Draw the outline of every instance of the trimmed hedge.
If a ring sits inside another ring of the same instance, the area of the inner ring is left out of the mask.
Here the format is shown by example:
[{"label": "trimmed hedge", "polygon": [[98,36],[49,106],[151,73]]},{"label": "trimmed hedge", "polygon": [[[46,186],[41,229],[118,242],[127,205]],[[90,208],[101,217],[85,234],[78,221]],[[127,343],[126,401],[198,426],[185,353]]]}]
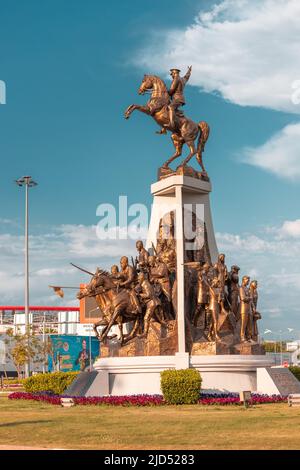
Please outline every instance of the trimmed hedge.
[{"label": "trimmed hedge", "polygon": [[25,391],[32,393],[48,391],[58,395],[61,394],[68,388],[79,373],[80,372],[55,372],[53,373],[37,374],[23,380],[23,383]]},{"label": "trimmed hedge", "polygon": [[202,380],[199,372],[195,369],[182,369],[180,370],[166,370],[161,373],[161,388],[165,401],[170,404],[194,404],[198,402],[200,395],[201,386]]},{"label": "trimmed hedge", "polygon": [[300,381],[300,366],[290,366],[289,369],[298,380]]}]

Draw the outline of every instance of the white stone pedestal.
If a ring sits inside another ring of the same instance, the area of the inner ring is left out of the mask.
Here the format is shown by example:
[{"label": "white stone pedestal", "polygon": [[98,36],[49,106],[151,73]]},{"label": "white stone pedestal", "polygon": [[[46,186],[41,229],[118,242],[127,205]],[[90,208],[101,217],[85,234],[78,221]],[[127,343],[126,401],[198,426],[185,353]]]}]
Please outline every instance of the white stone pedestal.
[{"label": "white stone pedestal", "polygon": [[202,380],[202,390],[208,392],[214,393],[225,392],[238,392],[248,390],[253,392],[257,391],[257,370],[262,367],[266,367],[265,363],[270,366],[274,364],[273,358],[265,355],[219,355],[215,356],[191,356],[190,365],[198,370],[201,374]]},{"label": "white stone pedestal", "polygon": [[148,394],[161,394],[160,383],[160,372],[167,369],[183,369],[191,367],[196,368],[201,374],[203,391],[215,393],[226,392],[239,392],[243,390],[257,391],[257,381],[256,374],[257,368],[273,366],[273,359],[266,356],[246,356],[234,355],[212,356],[191,356],[179,353],[174,356],[146,356],[128,357],[100,358],[95,362],[94,367],[101,375],[101,387],[97,390],[93,387],[93,394],[100,395],[125,395]]}]

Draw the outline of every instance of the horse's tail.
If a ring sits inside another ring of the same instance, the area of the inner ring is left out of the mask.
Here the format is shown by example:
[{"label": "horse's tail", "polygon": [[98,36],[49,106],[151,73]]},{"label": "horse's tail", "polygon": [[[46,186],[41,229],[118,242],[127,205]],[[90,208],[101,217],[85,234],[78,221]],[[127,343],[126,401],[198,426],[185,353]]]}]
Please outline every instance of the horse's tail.
[{"label": "horse's tail", "polygon": [[205,148],[205,145],[209,137],[210,132],[210,128],[208,124],[204,121],[202,121],[198,123],[198,126],[200,130],[200,135],[198,140],[197,151],[198,154],[201,155]]},{"label": "horse's tail", "polygon": [[204,152],[206,142],[207,142],[209,136],[210,130],[209,125],[204,121],[198,122],[198,126],[200,131],[200,135],[198,139],[197,150],[197,159],[202,169],[203,175],[207,175],[204,165],[203,166],[202,152]]}]

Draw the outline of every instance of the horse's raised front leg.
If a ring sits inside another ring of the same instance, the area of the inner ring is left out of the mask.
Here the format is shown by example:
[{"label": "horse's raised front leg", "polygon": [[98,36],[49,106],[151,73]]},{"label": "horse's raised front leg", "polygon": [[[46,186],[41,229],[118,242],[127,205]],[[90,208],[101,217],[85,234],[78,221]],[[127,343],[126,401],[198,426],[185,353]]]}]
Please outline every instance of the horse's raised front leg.
[{"label": "horse's raised front leg", "polygon": [[116,320],[120,313],[120,310],[116,309],[111,317],[111,318],[109,322],[102,332],[99,338],[97,338],[101,341],[103,341],[107,336],[111,328],[114,324]]},{"label": "horse's raised front leg", "polygon": [[127,119],[128,119],[132,113],[133,111],[137,110],[146,114],[151,114],[149,108],[146,106],[142,106],[135,104],[131,104],[126,110],[124,114],[126,120]]},{"label": "horse's raised front leg", "polygon": [[100,335],[97,329],[97,327],[101,325],[101,320],[93,324],[93,329],[97,338],[99,339],[100,337]]},{"label": "horse's raised front leg", "polygon": [[123,344],[124,338],[123,329],[123,325],[122,318],[120,315],[118,319],[117,322],[118,320],[119,334],[120,332],[119,340],[121,344]]},{"label": "horse's raised front leg", "polygon": [[180,156],[181,156],[182,152],[182,149],[184,141],[178,134],[172,134],[172,136],[171,136],[175,149],[175,153],[163,164],[163,168],[168,168],[170,163]]}]

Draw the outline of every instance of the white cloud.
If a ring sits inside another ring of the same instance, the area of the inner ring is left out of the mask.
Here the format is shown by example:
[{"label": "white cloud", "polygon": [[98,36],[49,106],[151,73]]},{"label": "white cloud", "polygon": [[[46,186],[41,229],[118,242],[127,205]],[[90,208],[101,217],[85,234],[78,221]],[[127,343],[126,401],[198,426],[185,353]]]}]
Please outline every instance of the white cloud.
[{"label": "white cloud", "polygon": [[289,236],[293,238],[300,238],[300,219],[298,219],[294,221],[285,221],[282,226],[280,230],[280,232],[282,235],[283,236]]},{"label": "white cloud", "polygon": [[260,147],[243,149],[239,158],[244,162],[261,168],[278,176],[290,180],[300,180],[300,123],[288,125]]},{"label": "white cloud", "polygon": [[300,39],[299,32],[300,2],[295,0],[226,0],[214,5],[208,12],[201,11],[191,25],[181,30],[169,30],[156,33],[152,42],[137,55],[135,63],[147,72],[166,73],[168,66],[175,66],[185,69],[187,65],[193,64],[193,71],[190,83],[208,92],[218,92],[226,99],[236,104],[246,106],[257,106],[300,114],[300,105],[293,104],[293,84],[300,79],[299,62]]}]

